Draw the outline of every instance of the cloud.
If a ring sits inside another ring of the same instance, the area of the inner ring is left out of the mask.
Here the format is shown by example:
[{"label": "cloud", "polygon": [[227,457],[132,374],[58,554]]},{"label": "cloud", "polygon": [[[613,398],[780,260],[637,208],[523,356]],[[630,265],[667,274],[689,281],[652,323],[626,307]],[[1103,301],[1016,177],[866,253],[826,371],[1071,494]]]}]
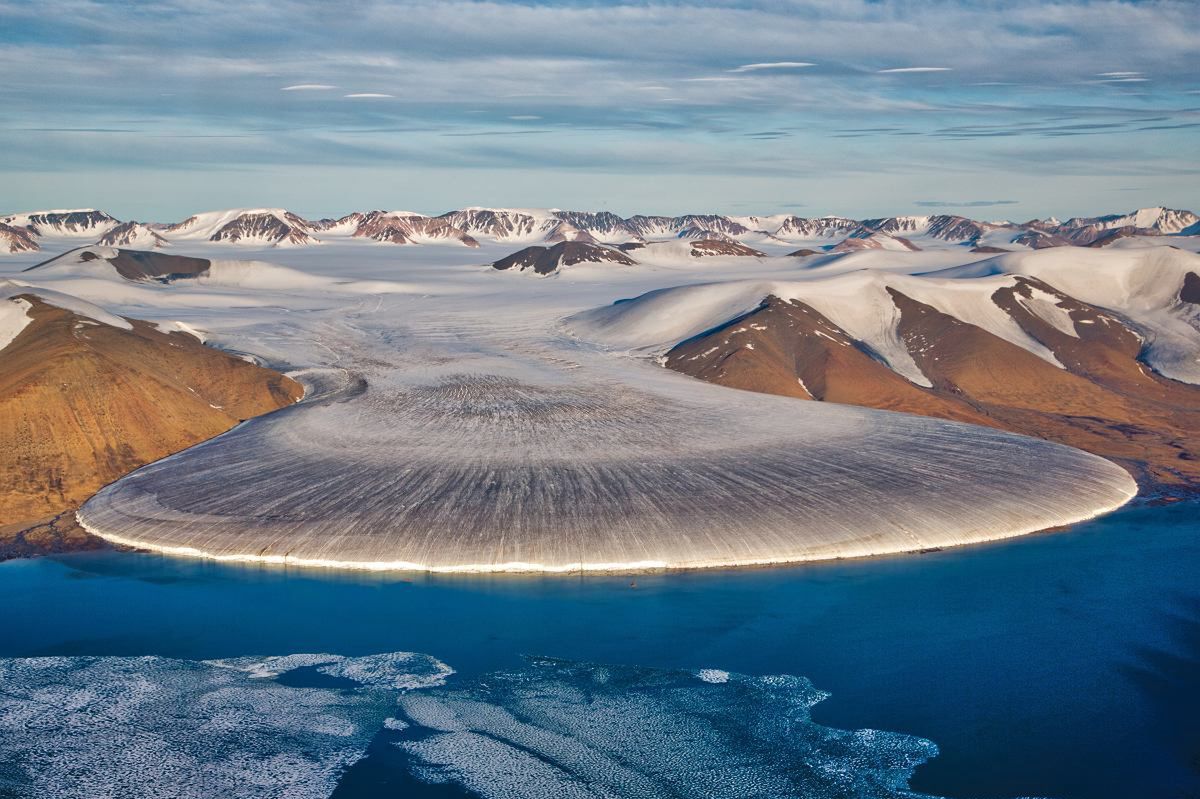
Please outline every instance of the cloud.
[{"label": "cloud", "polygon": [[919,73],[948,72],[953,70],[953,68],[947,67],[939,67],[919,66],[917,67],[910,67],[890,68],[877,70],[877,74]]},{"label": "cloud", "polygon": [[1002,199],[998,200],[981,200],[959,201],[929,200],[919,200],[912,203],[918,207],[929,208],[971,208],[1015,205],[1019,204],[1019,200]]},{"label": "cloud", "polygon": [[510,115],[508,118],[512,120],[523,121],[539,120],[543,118],[539,115],[522,114],[518,115]]},{"label": "cloud", "polygon": [[1200,122],[1190,122],[1188,123],[1183,123],[1168,125],[1146,126],[1137,128],[1137,130],[1142,131],[1170,130],[1194,128],[1200,127]]},{"label": "cloud", "polygon": [[[914,190],[933,197],[972,196],[982,184],[997,196],[1061,197],[1059,174],[1086,175],[1097,185],[1120,172],[1147,186],[1147,206],[1171,199],[1151,196],[1152,187],[1195,171],[1195,75],[1200,73],[1200,23],[1193,0],[1078,0],[987,2],[976,0],[695,0],[682,15],[677,0],[410,0],[356,0],[354,14],[330,14],[320,0],[155,0],[153,15],[114,0],[41,0],[36,4],[0,1],[1,146],[10,155],[0,167],[8,204],[40,189],[36,174],[108,166],[131,175],[174,169],[257,168],[266,162],[301,171],[309,164],[368,170],[388,159],[429,170],[427,182],[413,191],[449,191],[438,186],[492,186],[483,170],[515,169],[521,185],[545,186],[544,204],[562,204],[552,192],[608,180],[614,203],[620,202],[621,181],[635,166],[648,185],[690,201],[689,188],[670,177],[707,174],[753,199],[810,191],[823,199],[846,195],[845,212],[865,213],[864,202],[907,204]],[[467,168],[478,170],[466,180],[438,181],[437,171]],[[170,151],[182,136],[190,137],[184,156]],[[386,86],[389,97],[354,87]],[[563,37],[563,30],[587,30],[587,37]],[[51,130],[33,137],[20,128]],[[799,176],[805,186],[781,185]]]},{"label": "cloud", "polygon": [[782,61],[778,62],[769,62],[746,64],[727,71],[734,73],[742,73],[766,70],[798,69],[816,66],[816,64],[811,62],[789,61]]}]

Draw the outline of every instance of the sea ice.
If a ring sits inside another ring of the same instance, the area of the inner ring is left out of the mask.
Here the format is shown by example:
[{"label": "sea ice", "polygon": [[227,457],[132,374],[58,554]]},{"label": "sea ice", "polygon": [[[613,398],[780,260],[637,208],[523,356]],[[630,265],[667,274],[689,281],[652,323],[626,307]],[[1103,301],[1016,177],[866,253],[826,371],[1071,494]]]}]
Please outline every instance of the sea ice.
[{"label": "sea ice", "polygon": [[729,674],[719,682],[688,672],[599,665],[535,658],[522,670],[485,676],[471,684],[406,695],[400,705],[409,726],[395,743],[410,755],[415,773],[429,783],[453,783],[485,799],[568,797],[618,799],[792,797],[811,799],[916,799],[906,785],[915,767],[937,753],[936,745],[920,738],[872,730],[846,731],[818,725],[811,720],[810,708],[826,696],[804,678],[785,676],[757,677]]},{"label": "sea ice", "polygon": [[[231,799],[316,799],[331,794],[344,768],[362,757],[369,743],[393,711],[398,690],[440,684],[450,670],[434,658],[405,652],[356,658],[328,655],[307,655],[200,662],[154,657],[56,657],[0,660],[0,795],[33,799],[127,799],[173,799],[223,797]],[[358,687],[297,687],[279,683],[271,677],[313,665],[325,674],[353,681]]]}]

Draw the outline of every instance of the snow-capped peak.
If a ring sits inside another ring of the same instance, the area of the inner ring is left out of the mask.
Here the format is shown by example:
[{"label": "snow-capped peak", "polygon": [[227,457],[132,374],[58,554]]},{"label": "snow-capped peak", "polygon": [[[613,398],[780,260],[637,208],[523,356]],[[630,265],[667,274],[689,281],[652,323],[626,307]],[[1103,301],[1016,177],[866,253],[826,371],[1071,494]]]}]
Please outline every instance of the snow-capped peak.
[{"label": "snow-capped peak", "polygon": [[24,212],[0,217],[0,223],[13,227],[27,228],[36,235],[72,237],[93,236],[106,231],[117,225],[119,221],[105,212],[94,209],[65,209]]}]

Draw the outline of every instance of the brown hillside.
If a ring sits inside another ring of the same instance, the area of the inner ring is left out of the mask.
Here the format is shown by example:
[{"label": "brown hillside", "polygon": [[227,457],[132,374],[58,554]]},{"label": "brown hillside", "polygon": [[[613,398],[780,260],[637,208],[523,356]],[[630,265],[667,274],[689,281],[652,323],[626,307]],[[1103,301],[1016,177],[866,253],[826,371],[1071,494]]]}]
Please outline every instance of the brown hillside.
[{"label": "brown hillside", "polygon": [[[1068,444],[1122,463],[1149,489],[1171,493],[1200,491],[1200,387],[1171,381],[1152,372],[1139,361],[1140,340],[1113,315],[1077,301],[1034,279],[1019,278],[1014,287],[1002,289],[992,297],[1029,335],[1047,347],[1066,368],[1061,368],[979,327],[958,320],[893,289],[888,290],[901,314],[899,332],[914,361],[934,385],[928,390],[911,383],[874,358],[840,328],[805,304],[771,297],[753,313],[673,348],[665,359],[668,367],[712,382],[736,388],[920,414],[992,426]],[[1078,338],[1066,334],[1031,313],[1018,301],[1036,289],[1055,294],[1072,319]]]},{"label": "brown hillside", "polygon": [[681,344],[669,352],[666,366],[711,382],[747,390],[935,416],[986,425],[990,420],[967,405],[912,384],[861,349],[858,343],[816,310],[799,301],[786,302],[771,296],[760,308],[701,337]]},{"label": "brown hillside", "polygon": [[26,294],[31,322],[0,354],[0,515],[0,555],[37,547],[32,538],[61,539],[68,522],[46,523],[81,503],[99,488],[133,469],[226,431],[241,420],[288,405],[301,397],[303,389],[288,377],[210,348],[185,333],[162,333],[151,324],[131,319],[132,331],[100,324]]}]

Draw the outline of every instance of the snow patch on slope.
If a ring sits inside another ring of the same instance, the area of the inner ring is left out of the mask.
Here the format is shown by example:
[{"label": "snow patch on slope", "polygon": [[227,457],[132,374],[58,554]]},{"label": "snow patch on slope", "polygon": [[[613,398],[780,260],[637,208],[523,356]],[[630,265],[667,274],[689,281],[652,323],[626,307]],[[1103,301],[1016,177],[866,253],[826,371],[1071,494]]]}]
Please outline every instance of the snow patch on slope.
[{"label": "snow patch on slope", "polygon": [[1200,274],[1200,256],[1170,247],[1123,249],[1096,249],[1071,247],[1001,255],[981,262],[936,273],[940,276],[962,279],[987,274],[1025,275],[1036,278],[1083,302],[1112,311],[1125,320],[1144,338],[1143,358],[1161,375],[1184,382],[1200,385],[1200,305],[1180,302],[1180,292],[1188,272]]},{"label": "snow patch on slope", "polygon": [[893,370],[915,384],[928,387],[933,384],[918,367],[899,331],[901,315],[888,289],[892,289],[952,317],[977,326],[1061,368],[1061,364],[1047,348],[1027,335],[1017,323],[990,299],[997,289],[1015,284],[1011,277],[999,276],[970,280],[936,279],[898,274],[858,271],[826,278],[800,281],[736,281],[666,289],[569,317],[566,325],[581,338],[615,348],[658,354],[683,341],[719,326],[758,307],[769,296],[800,301],[815,309],[872,351]]},{"label": "snow patch on slope", "polygon": [[10,296],[4,299],[8,301],[0,301],[0,350],[6,348],[27,325],[32,321],[27,312],[33,306],[22,298]]},{"label": "snow patch on slope", "polygon": [[115,315],[92,303],[74,296],[20,281],[0,279],[0,301],[22,294],[33,295],[47,303],[103,324],[131,331],[132,325],[127,320]]}]

